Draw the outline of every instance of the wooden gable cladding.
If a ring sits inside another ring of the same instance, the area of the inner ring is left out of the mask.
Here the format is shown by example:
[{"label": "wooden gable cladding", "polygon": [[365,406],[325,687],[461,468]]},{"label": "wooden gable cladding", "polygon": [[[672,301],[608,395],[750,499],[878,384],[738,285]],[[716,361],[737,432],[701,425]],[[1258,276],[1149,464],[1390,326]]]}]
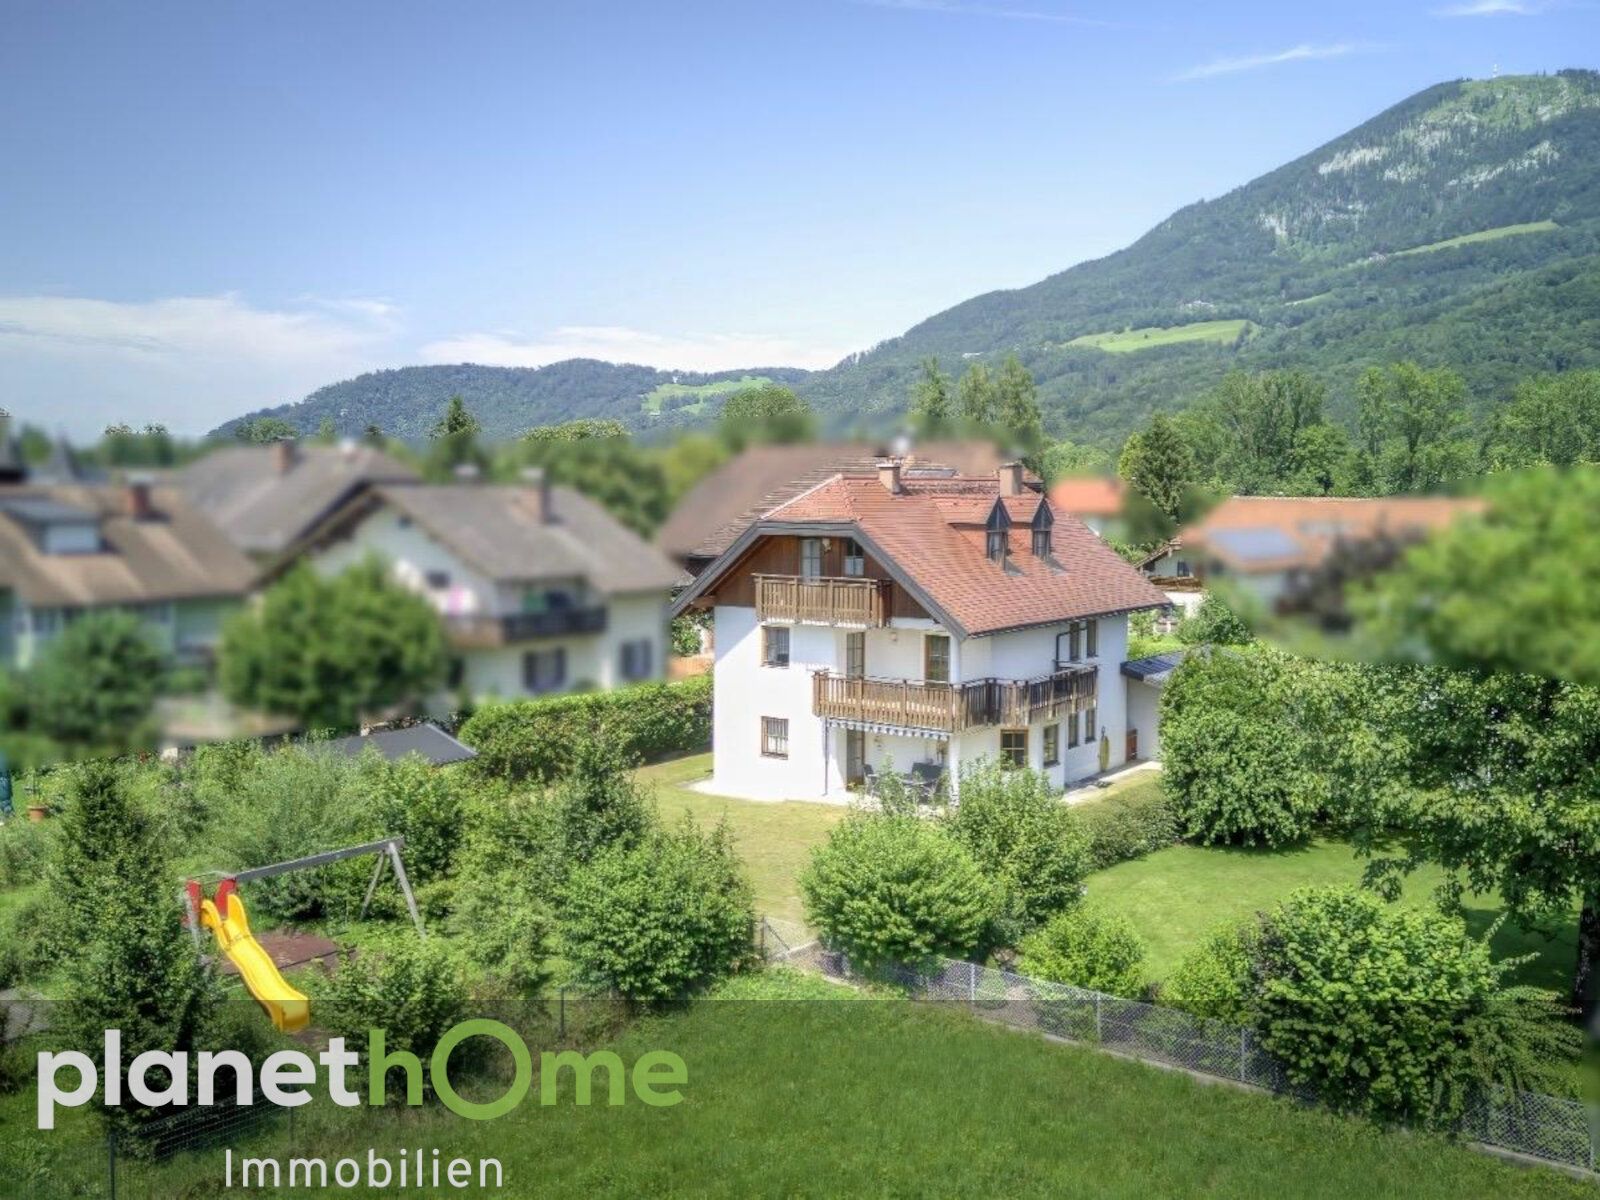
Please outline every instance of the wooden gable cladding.
[{"label": "wooden gable cladding", "polygon": [[[700,602],[707,605],[756,607],[754,575],[799,575],[801,571],[801,537],[789,535],[770,535],[757,540],[727,572],[712,591],[701,597]],[[929,614],[906,590],[893,581],[889,571],[869,554],[864,554],[864,578],[887,581],[890,617],[927,619]],[[821,576],[838,578],[845,576],[844,551],[847,538],[839,535],[827,535],[823,537]]]}]

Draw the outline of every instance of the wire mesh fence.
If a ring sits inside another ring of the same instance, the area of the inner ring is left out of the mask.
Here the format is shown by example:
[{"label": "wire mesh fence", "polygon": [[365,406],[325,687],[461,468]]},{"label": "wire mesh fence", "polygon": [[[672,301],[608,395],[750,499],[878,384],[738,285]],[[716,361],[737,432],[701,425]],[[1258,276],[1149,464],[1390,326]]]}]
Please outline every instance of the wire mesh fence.
[{"label": "wire mesh fence", "polygon": [[[1110,1051],[1306,1100],[1316,1099],[1314,1089],[1294,1082],[1282,1063],[1261,1047],[1251,1029],[1196,1017],[1181,1011],[957,960],[942,959],[932,968],[887,967],[862,976],[853,971],[846,957],[813,941],[797,943],[769,926],[761,943],[768,959],[840,979],[866,978],[900,987],[921,1000],[965,1005],[981,1016],[1013,1026],[1102,1047]],[[1600,1147],[1597,1110],[1574,1099],[1500,1089],[1476,1097],[1455,1131],[1472,1142],[1594,1172]]]}]

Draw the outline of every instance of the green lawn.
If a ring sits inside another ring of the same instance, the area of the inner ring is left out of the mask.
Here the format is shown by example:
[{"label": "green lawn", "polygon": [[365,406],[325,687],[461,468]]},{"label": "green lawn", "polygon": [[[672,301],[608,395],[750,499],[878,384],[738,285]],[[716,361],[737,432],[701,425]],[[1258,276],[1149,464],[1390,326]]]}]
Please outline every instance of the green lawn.
[{"label": "green lawn", "polygon": [[1431,252],[1479,242],[1495,240],[1509,236],[1553,231],[1559,228],[1556,222],[1549,220],[1535,222],[1515,224],[1483,230],[1396,252],[1392,257],[1399,257]]},{"label": "green lawn", "polygon": [[1242,334],[1254,329],[1253,323],[1243,319],[1199,322],[1169,327],[1151,327],[1084,335],[1067,342],[1068,346],[1091,347],[1114,353],[1132,352],[1160,346],[1196,341],[1222,343],[1231,343]]},{"label": "green lawn", "polygon": [[[1593,1198],[1593,1187],[1550,1171],[1514,1168],[1432,1136],[1384,1132],[1371,1124],[988,1025],[965,1014],[896,1001],[708,1001],[631,1029],[617,1046],[626,1064],[648,1049],[673,1050],[688,1066],[682,1102],[671,1107],[572,1105],[569,1078],[563,1103],[548,1108],[529,1101],[496,1122],[471,1122],[439,1112],[356,1111],[331,1114],[324,1103],[299,1110],[292,1143],[282,1122],[240,1153],[328,1157],[438,1148],[443,1159],[493,1157],[503,1165],[503,1195],[686,1196],[996,1196],[1304,1198]],[[131,1168],[119,1196],[215,1195],[224,1159],[219,1147],[183,1156],[160,1168]],[[23,1188],[103,1173],[102,1161],[82,1151],[66,1162],[18,1161]],[[1,1125],[39,1149],[72,1143],[33,1132],[25,1095],[0,1098]]]},{"label": "green lawn", "polygon": [[810,849],[824,840],[829,829],[847,814],[843,806],[796,801],[756,802],[707,795],[687,785],[710,778],[711,754],[700,754],[642,768],[638,777],[654,785],[661,814],[670,821],[687,812],[706,826],[726,816],[735,844],[748,869],[755,889],[757,912],[788,923],[802,924],[804,917],[796,880],[809,857]]},{"label": "green lawn", "polygon": [[680,406],[679,411],[697,414],[703,411],[708,401],[719,396],[730,395],[736,392],[772,382],[767,376],[748,375],[736,380],[728,380],[697,385],[676,384],[672,383],[658,385],[641,399],[641,409],[651,416],[659,416],[665,399],[691,395],[695,397],[693,401]]},{"label": "green lawn", "polygon": [[[1345,842],[1319,839],[1299,848],[1275,851],[1178,845],[1135,861],[1123,862],[1089,877],[1089,895],[1103,900],[1132,919],[1147,945],[1147,974],[1153,982],[1164,978],[1209,929],[1225,921],[1243,918],[1270,907],[1298,887],[1329,884],[1359,884],[1365,864]],[[1508,921],[1495,934],[1493,946],[1499,958],[1535,953],[1538,957],[1518,970],[1517,979],[1563,993],[1569,985],[1577,928],[1575,916],[1548,932],[1525,931]],[[1408,878],[1400,903],[1428,904],[1444,872],[1428,865]],[[1500,912],[1497,900],[1476,896],[1466,902],[1468,925],[1475,934],[1486,931]]]}]

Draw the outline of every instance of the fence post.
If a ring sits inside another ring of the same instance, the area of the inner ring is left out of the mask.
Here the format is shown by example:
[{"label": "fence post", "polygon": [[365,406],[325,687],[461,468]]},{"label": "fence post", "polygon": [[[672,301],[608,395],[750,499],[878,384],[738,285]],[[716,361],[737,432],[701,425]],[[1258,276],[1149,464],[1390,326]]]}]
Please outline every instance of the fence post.
[{"label": "fence post", "polygon": [[1097,991],[1093,993],[1095,998],[1094,1004],[1095,1010],[1095,1034],[1097,1043],[1103,1043],[1102,1024],[1102,1013],[1101,1008],[1102,994]]},{"label": "fence post", "polygon": [[759,933],[759,951],[762,959],[765,960],[767,956],[766,951],[766,939],[767,925],[766,918],[764,917],[760,920]]},{"label": "fence post", "polygon": [[1247,1075],[1247,1048],[1249,1032],[1247,1027],[1240,1027],[1240,1053],[1239,1078],[1241,1082],[1248,1082]]},{"label": "fence post", "polygon": [[977,964],[969,961],[969,1003],[975,1007],[976,1002],[977,978]]}]

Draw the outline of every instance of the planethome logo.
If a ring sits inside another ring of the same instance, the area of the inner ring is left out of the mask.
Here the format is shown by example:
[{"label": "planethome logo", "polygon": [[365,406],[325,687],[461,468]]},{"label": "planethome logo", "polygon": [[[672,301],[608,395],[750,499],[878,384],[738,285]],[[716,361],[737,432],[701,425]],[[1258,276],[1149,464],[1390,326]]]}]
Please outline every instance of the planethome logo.
[{"label": "planethome logo", "polygon": [[[82,1051],[40,1052],[37,1057],[37,1129],[53,1130],[57,1108],[77,1108],[89,1103],[104,1078],[103,1103],[118,1106],[125,1098],[153,1108],[191,1105],[191,1076],[189,1051],[142,1051],[123,1069],[120,1030],[106,1030],[100,1067]],[[526,1098],[533,1081],[532,1054],[520,1034],[500,1021],[478,1018],[455,1024],[437,1043],[429,1059],[427,1078],[440,1101],[453,1113],[471,1120],[490,1121],[512,1111]],[[573,1072],[573,1102],[584,1107],[592,1102],[596,1067],[605,1069],[607,1104],[624,1104],[630,1089],[639,1102],[652,1107],[671,1107],[681,1102],[689,1071],[681,1056],[668,1051],[647,1051],[628,1068],[614,1051],[602,1050],[588,1054],[567,1050],[540,1053],[540,1105],[558,1104],[561,1071]],[[292,1109],[312,1101],[321,1068],[326,1069],[326,1093],[337,1106],[358,1107],[363,1101],[347,1080],[347,1070],[360,1066],[360,1056],[337,1036],[315,1057],[298,1050],[277,1050],[261,1063],[259,1092],[271,1104]],[[471,1037],[487,1037],[500,1042],[512,1055],[516,1071],[506,1091],[493,1101],[472,1101],[460,1096],[450,1082],[447,1068],[454,1049]],[[383,1029],[368,1032],[366,1104],[379,1107],[385,1104],[387,1075],[396,1069],[404,1073],[407,1106],[423,1104],[425,1068],[415,1053],[387,1050]],[[231,1073],[233,1103],[254,1104],[256,1077],[254,1065],[242,1051],[224,1050],[195,1053],[193,1103],[201,1107],[217,1104],[219,1071]],[[71,1069],[77,1076],[74,1086],[63,1087],[62,1072]],[[152,1070],[166,1073],[167,1080],[153,1085],[148,1078]]]}]

